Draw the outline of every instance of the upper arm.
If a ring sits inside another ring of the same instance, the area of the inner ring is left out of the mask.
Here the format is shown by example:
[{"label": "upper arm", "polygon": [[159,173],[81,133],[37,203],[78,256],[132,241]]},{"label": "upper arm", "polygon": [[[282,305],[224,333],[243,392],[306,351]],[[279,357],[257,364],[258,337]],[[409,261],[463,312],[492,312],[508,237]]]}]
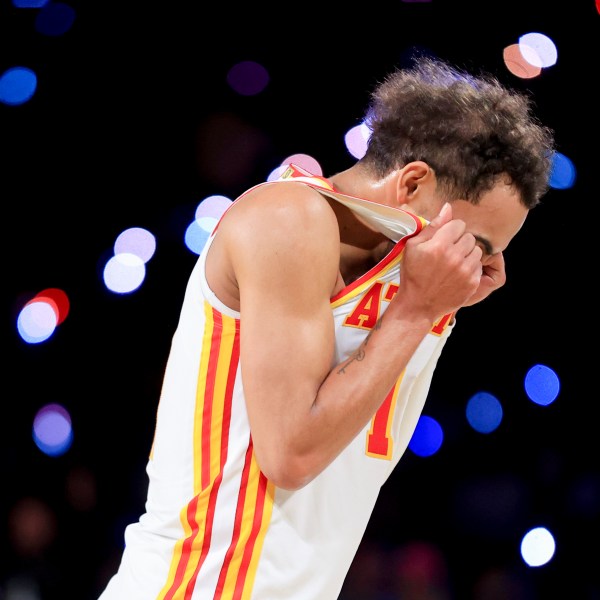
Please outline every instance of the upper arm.
[{"label": "upper arm", "polygon": [[261,467],[267,466],[271,453],[285,453],[285,444],[293,444],[297,432],[293,427],[303,419],[301,413],[310,411],[320,386],[330,370],[334,351],[334,332],[330,301],[339,270],[339,230],[335,216],[328,202],[318,193],[304,185],[286,184],[267,186],[253,197],[245,198],[229,217],[226,228],[227,248],[232,271],[239,289],[241,322],[241,365],[243,382],[254,445]]}]

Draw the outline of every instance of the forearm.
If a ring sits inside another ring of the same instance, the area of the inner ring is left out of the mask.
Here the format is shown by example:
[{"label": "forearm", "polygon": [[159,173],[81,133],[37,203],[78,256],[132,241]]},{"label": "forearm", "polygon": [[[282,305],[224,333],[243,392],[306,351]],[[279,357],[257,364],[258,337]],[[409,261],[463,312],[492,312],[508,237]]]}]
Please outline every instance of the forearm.
[{"label": "forearm", "polygon": [[382,317],[360,346],[346,359],[331,370],[307,404],[301,395],[291,399],[274,435],[266,466],[270,476],[280,487],[293,488],[302,487],[317,475],[346,447],[371,419],[401,375],[421,342],[432,326],[431,321],[423,317],[416,318],[394,319],[391,314]]},{"label": "forearm", "polygon": [[[360,431],[369,422],[401,375],[425,336],[430,331],[432,324],[429,320],[392,320],[391,316],[384,315],[358,348],[344,361],[334,367],[320,388],[308,418],[308,423],[313,435],[309,447],[319,452],[314,458],[316,468],[320,456],[325,467]],[[331,437],[331,431],[335,431],[336,435]]]}]

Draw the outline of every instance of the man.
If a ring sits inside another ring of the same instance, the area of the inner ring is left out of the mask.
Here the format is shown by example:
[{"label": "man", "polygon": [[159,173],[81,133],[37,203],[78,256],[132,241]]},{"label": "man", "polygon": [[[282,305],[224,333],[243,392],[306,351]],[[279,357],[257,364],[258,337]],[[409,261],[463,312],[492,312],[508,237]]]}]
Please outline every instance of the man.
[{"label": "man", "polygon": [[457,310],[483,300],[506,281],[503,253],[547,188],[553,149],[552,133],[532,116],[529,100],[486,76],[474,77],[440,61],[423,58],[410,69],[395,72],[374,90],[366,117],[372,133],[365,156],[352,167],[328,179],[314,176],[291,164],[280,181],[257,185],[238,198],[222,217],[191,274],[167,366],[148,466],[149,489],[145,515],[126,529],[126,546],[120,567],[102,595],[102,600],[169,599],[336,600],[381,489],[405,450],[422,411],[437,360],[454,325]]}]

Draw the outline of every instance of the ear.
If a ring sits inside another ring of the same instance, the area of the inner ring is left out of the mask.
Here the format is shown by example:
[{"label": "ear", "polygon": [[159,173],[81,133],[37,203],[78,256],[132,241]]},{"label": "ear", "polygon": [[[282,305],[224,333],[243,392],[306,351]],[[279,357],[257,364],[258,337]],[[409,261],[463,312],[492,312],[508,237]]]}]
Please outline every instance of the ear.
[{"label": "ear", "polygon": [[434,171],[428,164],[423,161],[413,161],[404,166],[399,172],[397,180],[397,198],[398,202],[401,206],[418,214],[428,213],[429,204],[433,200],[436,186],[436,180]]}]

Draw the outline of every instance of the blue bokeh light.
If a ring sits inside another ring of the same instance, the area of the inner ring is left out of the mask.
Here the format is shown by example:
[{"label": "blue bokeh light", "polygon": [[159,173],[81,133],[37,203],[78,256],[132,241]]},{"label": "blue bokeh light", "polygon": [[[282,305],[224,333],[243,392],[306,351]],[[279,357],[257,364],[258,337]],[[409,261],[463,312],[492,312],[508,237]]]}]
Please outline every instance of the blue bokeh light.
[{"label": "blue bokeh light", "polygon": [[442,428],[438,421],[429,416],[421,415],[408,446],[412,452],[419,456],[430,456],[434,454],[440,449],[444,437]]},{"label": "blue bokeh light", "polygon": [[469,399],[466,409],[466,418],[472,428],[481,433],[489,433],[497,429],[501,422],[503,417],[503,411],[502,406],[498,399],[490,393],[482,391],[475,394]]},{"label": "blue bokeh light", "polygon": [[526,395],[535,403],[541,405],[549,405],[555,401],[560,391],[560,381],[558,376],[554,370],[547,366],[540,364],[536,364],[530,368],[525,377],[524,384]]},{"label": "blue bokeh light", "polygon": [[26,67],[16,66],[6,70],[0,77],[0,102],[9,105],[20,105],[25,103],[33,97],[37,87],[37,77],[34,71]]}]

